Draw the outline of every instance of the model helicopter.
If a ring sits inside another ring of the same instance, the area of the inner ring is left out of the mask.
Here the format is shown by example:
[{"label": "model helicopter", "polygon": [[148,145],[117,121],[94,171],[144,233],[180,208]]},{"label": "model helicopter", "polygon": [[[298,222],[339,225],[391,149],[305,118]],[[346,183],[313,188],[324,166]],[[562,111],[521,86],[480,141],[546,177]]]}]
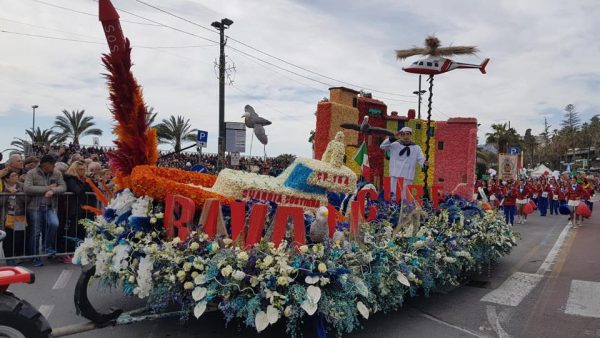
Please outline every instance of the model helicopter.
[{"label": "model helicopter", "polygon": [[[425,47],[415,47],[408,49],[400,50],[396,50],[396,57],[403,60],[409,57],[421,55],[426,57],[414,62],[409,67],[402,67],[405,72],[429,75],[429,87],[428,110],[426,130],[431,130],[431,115],[433,95],[433,83],[434,75],[441,74],[455,69],[466,68],[475,68],[480,70],[482,74],[486,74],[486,67],[489,61],[487,58],[479,65],[462,63],[456,62],[446,57],[457,55],[473,54],[478,51],[476,47],[470,46],[458,46],[442,47],[438,38],[434,36],[428,36],[425,41]],[[430,140],[433,134],[427,131],[425,143],[425,160],[429,162],[430,148]],[[424,170],[424,198],[429,199],[428,185],[429,170]],[[420,91],[420,81],[419,83],[419,93]]]},{"label": "model helicopter", "polygon": [[479,69],[483,75],[487,73],[485,69],[490,59],[486,58],[480,65],[456,62],[450,59],[442,57],[427,57],[427,58],[416,61],[409,66],[401,68],[406,72],[418,74],[435,75],[444,73],[455,69],[464,68],[472,68]]}]

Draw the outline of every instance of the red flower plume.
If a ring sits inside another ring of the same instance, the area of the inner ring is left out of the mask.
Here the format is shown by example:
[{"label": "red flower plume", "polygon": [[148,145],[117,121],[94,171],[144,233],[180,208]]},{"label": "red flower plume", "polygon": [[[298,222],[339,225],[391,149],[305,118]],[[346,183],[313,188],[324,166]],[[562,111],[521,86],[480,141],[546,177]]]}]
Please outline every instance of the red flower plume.
[{"label": "red flower plume", "polygon": [[125,43],[125,52],[119,53],[104,54],[102,60],[109,73],[104,75],[107,79],[110,95],[111,105],[110,110],[116,122],[113,130],[118,139],[114,141],[116,149],[108,154],[110,164],[120,182],[121,187],[127,187],[127,178],[131,173],[134,167],[140,165],[154,165],[158,158],[157,139],[156,130],[149,127],[148,116],[148,111],[143,99],[142,91],[131,71],[130,43],[128,38]]}]

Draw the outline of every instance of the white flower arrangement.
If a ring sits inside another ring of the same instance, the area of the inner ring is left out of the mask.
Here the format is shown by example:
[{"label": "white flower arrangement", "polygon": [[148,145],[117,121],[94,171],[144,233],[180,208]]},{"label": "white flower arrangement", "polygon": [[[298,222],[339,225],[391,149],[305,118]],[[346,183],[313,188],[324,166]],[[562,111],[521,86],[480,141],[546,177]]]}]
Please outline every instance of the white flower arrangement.
[{"label": "white flower arrangement", "polygon": [[138,199],[134,195],[129,189],[126,189],[121,192],[114,198],[111,200],[107,206],[107,209],[114,209],[117,216],[119,216],[131,210],[132,206]]},{"label": "white flower arrangement", "polygon": [[143,196],[143,197],[137,199],[131,204],[132,212],[131,217],[148,217],[152,207],[152,203],[153,199],[151,197],[147,196]]},{"label": "white flower arrangement", "polygon": [[[359,245],[355,243],[309,243],[297,247],[283,240],[279,246],[264,240],[249,248],[240,247],[230,240],[209,240],[206,234],[192,231],[188,240],[167,239],[153,232],[134,231],[125,236],[113,236],[130,230],[126,225],[118,226],[98,220],[85,222],[90,236],[76,249],[74,261],[79,264],[96,264],[96,276],[113,283],[120,281],[127,287],[128,292],[144,298],[154,295],[188,299],[186,307],[197,318],[204,314],[209,304],[214,304],[215,298],[224,304],[234,301],[246,311],[241,315],[235,312],[239,307],[223,307],[221,311],[229,311],[228,315],[243,317],[260,332],[283,318],[292,325],[306,315],[312,315],[318,312],[337,330],[349,327],[353,329],[359,318],[369,318],[370,314],[397,308],[396,299],[401,299],[408,289],[421,287],[432,291],[437,284],[457,284],[459,272],[480,269],[485,258],[481,252],[493,259],[508,253],[515,244],[512,231],[501,219],[489,215],[477,220],[476,231],[455,226],[440,227],[441,220],[448,220],[448,213],[444,211],[439,215],[432,215],[420,228],[416,238],[394,237],[392,229],[386,221],[360,224],[361,232],[367,240]],[[141,198],[131,204],[133,214],[140,215],[150,210],[148,199]],[[386,271],[376,281],[372,276],[372,271]],[[422,265],[434,272],[435,276],[423,274]],[[489,249],[489,254],[482,250],[472,250],[477,246]],[[261,302],[247,301],[256,297]],[[338,293],[331,290],[344,290]]]},{"label": "white flower arrangement", "polygon": [[129,264],[128,261],[130,255],[130,251],[131,247],[126,244],[118,244],[113,250],[114,254],[112,257],[112,261],[111,270],[114,272],[119,273],[127,268]]},{"label": "white flower arrangement", "polygon": [[134,290],[134,294],[135,294],[140,298],[144,298],[148,297],[153,287],[152,275],[153,267],[153,259],[146,257],[142,257],[139,262],[138,270],[137,275],[137,286]]}]

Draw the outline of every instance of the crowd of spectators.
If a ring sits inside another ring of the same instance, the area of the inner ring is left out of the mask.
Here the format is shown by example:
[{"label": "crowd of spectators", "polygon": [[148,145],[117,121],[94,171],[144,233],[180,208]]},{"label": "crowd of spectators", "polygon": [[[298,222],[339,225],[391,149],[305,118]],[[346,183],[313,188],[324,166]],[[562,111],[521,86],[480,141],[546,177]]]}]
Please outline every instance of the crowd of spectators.
[{"label": "crowd of spectators", "polygon": [[[51,147],[33,147],[27,157],[17,153],[10,154],[5,163],[0,163],[0,236],[6,236],[0,243],[0,266],[4,263],[17,264],[16,258],[29,257],[36,266],[43,265],[42,256],[59,257],[67,262],[71,261],[68,253],[73,252],[77,241],[84,238],[86,232],[79,221],[94,216],[81,208],[84,204],[99,208],[93,192],[92,185],[104,191],[113,189],[112,174],[109,166],[107,153],[111,148],[101,147],[82,147],[71,144]],[[217,174],[218,159],[216,154],[179,153],[161,153],[158,165],[188,170],[197,170],[204,167],[204,172]],[[238,165],[231,165],[231,156],[227,155],[224,167],[277,176],[293,161],[293,156],[282,156],[275,158],[251,157],[240,157]]]},{"label": "crowd of spectators", "polygon": [[[228,168],[264,174],[265,175],[277,176],[292,163],[293,157],[289,156],[282,156],[273,158],[255,157],[240,157],[237,165],[232,164],[232,160],[231,155],[226,155],[224,167]],[[197,153],[178,153],[176,154],[163,154],[158,163],[159,166],[167,167],[171,167],[183,169],[190,169],[195,166],[199,165],[206,169],[206,173],[217,174],[217,170],[218,158],[217,154],[204,154],[200,155]]]}]

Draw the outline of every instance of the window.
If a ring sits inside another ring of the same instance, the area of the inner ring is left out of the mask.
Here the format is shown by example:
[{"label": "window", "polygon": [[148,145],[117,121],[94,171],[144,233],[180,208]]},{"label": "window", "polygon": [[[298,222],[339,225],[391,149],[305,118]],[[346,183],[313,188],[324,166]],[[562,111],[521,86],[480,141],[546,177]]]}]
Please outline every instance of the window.
[{"label": "window", "polygon": [[419,65],[423,66],[422,65],[424,64],[422,60],[420,63],[419,61]]},{"label": "window", "polygon": [[444,146],[444,142],[443,141],[439,141],[438,144],[438,150],[443,150]]},{"label": "window", "polygon": [[432,62],[427,62],[427,66],[431,67],[433,64]]},{"label": "window", "polygon": [[416,62],[413,62],[413,65],[418,65],[418,61],[414,61]]},{"label": "window", "polygon": [[434,127],[430,127],[428,131],[429,136],[432,137],[434,136]]},{"label": "window", "polygon": [[433,65],[435,65],[435,67],[439,67],[439,64],[437,62]]},{"label": "window", "polygon": [[421,129],[421,124],[417,124],[416,127],[416,129]]}]

